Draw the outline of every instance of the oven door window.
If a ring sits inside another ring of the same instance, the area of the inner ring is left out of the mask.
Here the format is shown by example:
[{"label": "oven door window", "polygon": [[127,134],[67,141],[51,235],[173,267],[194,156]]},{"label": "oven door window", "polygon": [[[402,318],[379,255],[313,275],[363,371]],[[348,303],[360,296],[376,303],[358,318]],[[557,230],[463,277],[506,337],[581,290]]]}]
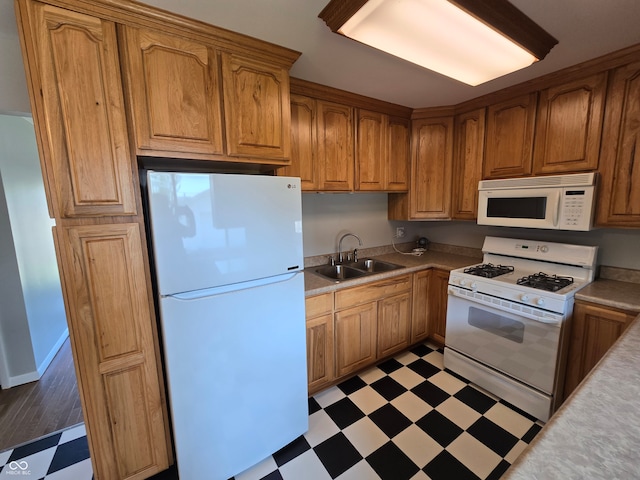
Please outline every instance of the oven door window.
[{"label": "oven door window", "polygon": [[513,342],[521,344],[524,340],[525,324],[518,320],[486,311],[482,309],[474,307],[470,307],[468,313],[468,324],[475,327]]}]

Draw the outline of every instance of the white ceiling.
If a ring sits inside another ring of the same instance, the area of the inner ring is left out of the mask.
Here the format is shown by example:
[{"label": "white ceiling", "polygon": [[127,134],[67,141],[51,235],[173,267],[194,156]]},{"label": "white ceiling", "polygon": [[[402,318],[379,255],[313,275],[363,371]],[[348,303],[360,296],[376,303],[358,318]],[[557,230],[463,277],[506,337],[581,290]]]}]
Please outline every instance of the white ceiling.
[{"label": "white ceiling", "polygon": [[[146,0],[146,3],[303,52],[291,70],[292,76],[410,107],[423,107],[451,105],[579,63],[640,42],[640,0],[512,0],[512,3],[560,41],[543,61],[525,69],[476,87],[471,87],[360,44],[333,33],[317,16],[329,0],[325,0]],[[12,0],[0,0],[0,33],[15,34],[16,28]]]}]

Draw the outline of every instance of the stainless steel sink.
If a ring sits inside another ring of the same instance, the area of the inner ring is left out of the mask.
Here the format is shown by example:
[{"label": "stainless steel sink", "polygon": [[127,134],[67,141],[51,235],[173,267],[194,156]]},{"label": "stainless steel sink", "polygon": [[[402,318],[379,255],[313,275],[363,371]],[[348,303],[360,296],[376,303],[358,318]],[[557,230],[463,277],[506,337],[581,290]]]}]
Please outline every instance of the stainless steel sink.
[{"label": "stainless steel sink", "polygon": [[385,272],[400,269],[405,267],[395,264],[391,263],[368,258],[369,259],[363,259],[356,262],[351,262],[346,265],[360,270],[373,273]]},{"label": "stainless steel sink", "polygon": [[336,280],[343,280],[360,277],[366,275],[366,272],[349,266],[341,265],[329,265],[321,267],[315,269],[316,273],[331,279]]},{"label": "stainless steel sink", "polygon": [[363,259],[356,262],[351,262],[346,264],[330,265],[319,267],[314,269],[315,273],[330,279],[337,281],[347,280],[372,274],[391,271],[403,268],[402,266],[387,262],[371,259]]}]

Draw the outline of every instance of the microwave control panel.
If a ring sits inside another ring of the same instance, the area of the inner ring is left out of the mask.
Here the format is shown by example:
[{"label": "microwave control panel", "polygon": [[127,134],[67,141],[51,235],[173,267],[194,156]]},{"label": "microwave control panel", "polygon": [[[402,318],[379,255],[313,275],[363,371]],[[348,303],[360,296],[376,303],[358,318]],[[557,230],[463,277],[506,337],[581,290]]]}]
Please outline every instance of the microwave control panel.
[{"label": "microwave control panel", "polygon": [[559,227],[563,229],[572,230],[582,230],[589,229],[591,222],[593,201],[592,203],[593,187],[587,187],[585,188],[567,188],[563,189],[560,208],[560,218]]}]

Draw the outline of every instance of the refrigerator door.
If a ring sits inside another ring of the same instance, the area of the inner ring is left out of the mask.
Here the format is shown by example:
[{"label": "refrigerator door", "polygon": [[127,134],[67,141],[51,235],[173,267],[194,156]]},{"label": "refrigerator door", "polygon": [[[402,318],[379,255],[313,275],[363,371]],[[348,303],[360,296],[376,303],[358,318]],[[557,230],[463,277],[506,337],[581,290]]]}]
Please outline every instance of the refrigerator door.
[{"label": "refrigerator door", "polygon": [[243,282],[248,280],[269,277],[303,269],[301,196],[299,178],[252,175],[184,173],[148,171],[149,211],[159,293],[165,295]]},{"label": "refrigerator door", "polygon": [[304,433],[308,428],[308,404],[307,399],[304,296],[303,272],[274,277],[275,283],[186,300],[170,296],[162,298],[160,302],[165,358],[179,474],[182,479],[228,479],[265,458]]}]

